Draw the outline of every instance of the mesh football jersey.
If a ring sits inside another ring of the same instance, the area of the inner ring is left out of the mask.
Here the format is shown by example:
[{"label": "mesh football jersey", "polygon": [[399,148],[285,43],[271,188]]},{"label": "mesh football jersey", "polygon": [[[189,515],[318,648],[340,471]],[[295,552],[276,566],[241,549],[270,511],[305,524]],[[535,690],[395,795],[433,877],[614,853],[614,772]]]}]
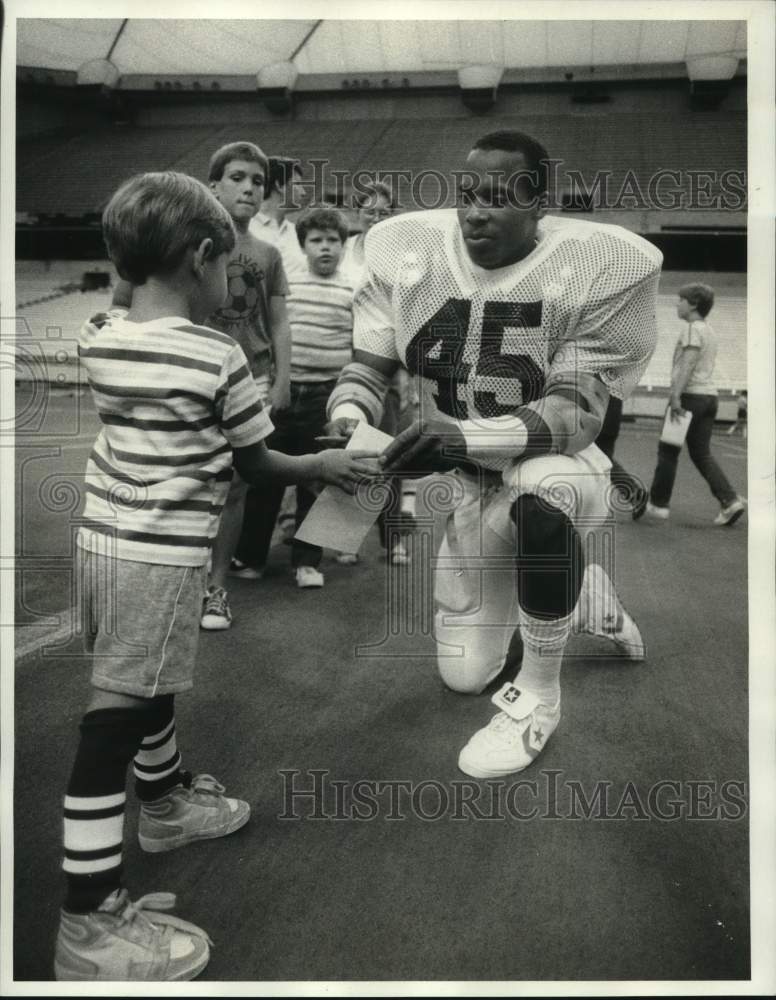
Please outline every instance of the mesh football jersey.
[{"label": "mesh football jersey", "polygon": [[567,378],[581,372],[598,375],[612,394],[623,399],[634,389],[644,371],[656,344],[656,292],[662,256],[654,246],[621,227],[547,217],[539,223],[536,247],[524,260],[492,271],[473,264],[467,253],[454,209],[412,213],[383,222],[368,233],[365,243],[366,276],[354,300],[354,347],[401,362],[419,379],[427,416],[459,420],[502,416],[543,395],[547,379],[562,374]]}]

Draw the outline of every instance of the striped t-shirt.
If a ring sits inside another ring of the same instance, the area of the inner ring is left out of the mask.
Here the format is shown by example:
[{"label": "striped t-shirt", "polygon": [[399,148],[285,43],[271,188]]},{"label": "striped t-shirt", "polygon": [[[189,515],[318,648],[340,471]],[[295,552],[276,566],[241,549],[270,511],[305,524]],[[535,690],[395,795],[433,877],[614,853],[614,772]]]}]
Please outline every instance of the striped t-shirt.
[{"label": "striped t-shirt", "polygon": [[292,340],[291,382],[318,382],[336,379],[352,358],[353,344],[353,315],[352,306],[354,290],[350,276],[338,270],[331,276],[319,276],[309,272],[303,276],[294,274],[289,281],[289,292],[287,300],[287,311]]},{"label": "striped t-shirt", "polygon": [[232,476],[232,448],[256,444],[272,432],[272,423],[262,406],[241,347],[227,335],[176,316],[138,324],[115,313],[97,315],[85,324],[79,338],[79,357],[85,369],[102,426],[87,463],[85,505],[77,542],[81,548],[118,558],[167,565],[198,566],[206,563]]}]

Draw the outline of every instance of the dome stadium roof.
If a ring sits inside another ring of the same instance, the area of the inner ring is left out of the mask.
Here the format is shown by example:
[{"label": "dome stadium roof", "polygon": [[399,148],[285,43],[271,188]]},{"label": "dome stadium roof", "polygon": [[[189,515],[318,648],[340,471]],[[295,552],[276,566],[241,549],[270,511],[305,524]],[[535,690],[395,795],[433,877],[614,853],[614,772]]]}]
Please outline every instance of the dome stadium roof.
[{"label": "dome stadium roof", "polygon": [[17,25],[17,65],[75,72],[96,61],[110,61],[117,77],[154,74],[255,74],[266,67],[290,62],[301,77],[319,74],[455,71],[469,65],[495,65],[510,69],[585,67],[685,63],[699,57],[719,57],[730,62],[746,56],[746,25],[744,21],[480,20],[476,21],[316,20],[76,19],[19,18]]}]

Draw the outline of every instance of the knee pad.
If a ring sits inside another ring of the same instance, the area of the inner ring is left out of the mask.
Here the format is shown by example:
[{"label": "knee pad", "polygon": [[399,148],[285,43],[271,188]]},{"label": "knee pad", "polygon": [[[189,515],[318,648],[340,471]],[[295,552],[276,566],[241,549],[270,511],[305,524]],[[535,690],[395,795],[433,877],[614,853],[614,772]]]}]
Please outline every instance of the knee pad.
[{"label": "knee pad", "polygon": [[516,530],[516,557],[518,576],[518,594],[520,605],[530,615],[552,618],[564,617],[572,612],[580,593],[584,568],[584,555],[580,537],[572,522],[561,510],[552,507],[544,500],[533,494],[522,494],[511,504],[510,515]]},{"label": "knee pad", "polygon": [[547,501],[533,494],[523,494],[514,501],[510,508],[510,517],[515,525],[518,544],[517,555],[535,556],[550,555],[557,557],[570,555],[575,541],[580,539],[571,521],[563,511],[550,506]]}]

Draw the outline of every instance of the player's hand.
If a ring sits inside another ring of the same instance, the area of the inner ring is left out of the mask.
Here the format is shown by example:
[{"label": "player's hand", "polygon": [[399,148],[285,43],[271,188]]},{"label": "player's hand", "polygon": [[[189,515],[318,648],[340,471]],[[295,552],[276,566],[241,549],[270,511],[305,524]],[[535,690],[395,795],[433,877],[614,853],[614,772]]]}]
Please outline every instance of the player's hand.
[{"label": "player's hand", "polygon": [[679,399],[672,396],[669,403],[670,417],[671,421],[677,421],[684,415],[685,411],[682,407]]},{"label": "player's hand", "polygon": [[346,450],[333,448],[319,453],[320,479],[327,483],[338,487],[347,493],[353,494],[362,481],[381,475],[381,470],[378,461],[378,452],[374,451]]},{"label": "player's hand", "polygon": [[328,448],[343,448],[345,447],[360,421],[354,418],[349,418],[341,417],[327,423],[324,428],[324,434],[316,438],[316,441],[323,444]]},{"label": "player's hand", "polygon": [[456,425],[437,421],[416,422],[397,436],[379,458],[384,474],[401,473],[419,477],[442,471],[448,471],[467,464],[465,439]]},{"label": "player's hand", "polygon": [[288,409],[291,401],[290,392],[290,383],[283,384],[276,382],[271,388],[269,393],[268,402],[271,406],[273,412],[283,411]]}]

